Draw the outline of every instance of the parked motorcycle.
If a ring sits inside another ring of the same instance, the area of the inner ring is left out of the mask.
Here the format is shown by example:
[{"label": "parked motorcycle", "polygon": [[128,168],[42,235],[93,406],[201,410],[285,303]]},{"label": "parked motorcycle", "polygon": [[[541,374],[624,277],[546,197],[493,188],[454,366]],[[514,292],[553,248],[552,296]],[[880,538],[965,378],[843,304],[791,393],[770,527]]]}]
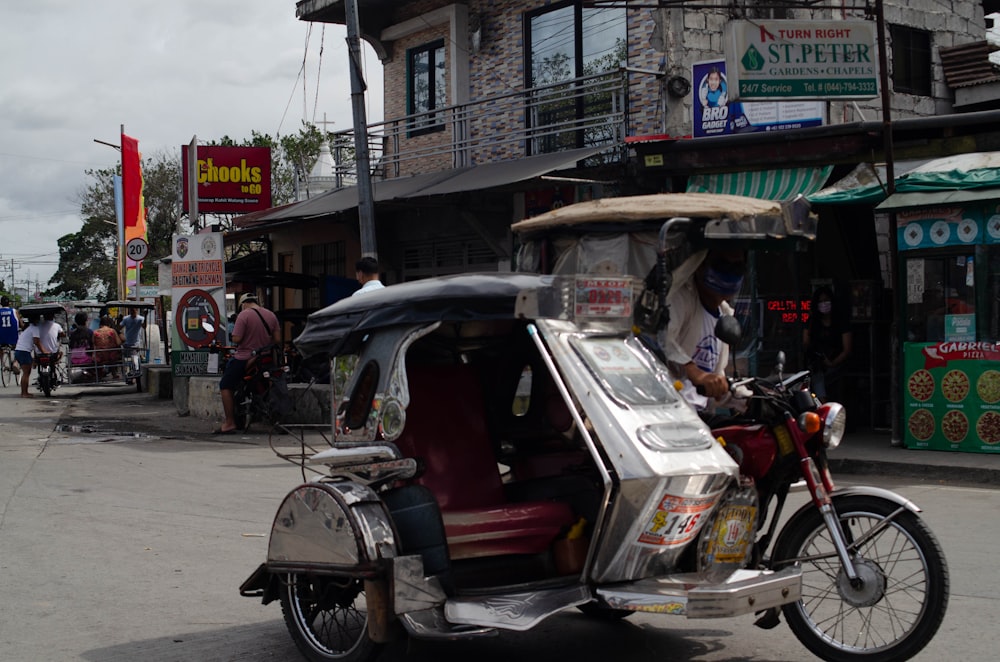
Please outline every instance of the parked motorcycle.
[{"label": "parked motorcycle", "polygon": [[[264,423],[272,427],[286,417],[291,410],[292,404],[285,377],[288,367],[282,363],[277,352],[269,351],[255,352],[247,362],[243,378],[234,392],[234,416],[237,428],[247,432],[254,423]],[[220,355],[219,366],[220,372],[225,370],[225,365],[236,350],[235,346],[221,345],[213,341],[209,346],[209,353]]]},{"label": "parked motorcycle", "polygon": [[[710,430],[674,387],[674,377],[632,331],[633,305],[642,282],[629,279],[498,274],[457,276],[406,283],[342,301],[314,314],[296,344],[305,352],[358,357],[326,447],[299,429],[303,453],[296,458],[307,481],[286,495],[273,521],[266,560],[241,586],[242,595],[280,602],[291,637],[309,660],[369,660],[393,637],[456,639],[535,627],[547,617],[574,606],[591,615],[618,618],[638,611],[701,618],[758,614],[760,625],[773,626],[781,609],[806,647],[826,660],[902,660],[922,649],[940,623],[947,598],[947,572],[939,545],[918,518],[916,506],[888,491],[871,488],[834,489],[825,462],[825,448],[836,447],[845,432],[843,407],[818,403],[792,379],[775,384],[749,379],[751,418]],[[770,501],[783,504],[791,485],[804,476],[814,498],[779,529],[777,515],[767,518]],[[832,629],[829,620],[857,620]]]}]

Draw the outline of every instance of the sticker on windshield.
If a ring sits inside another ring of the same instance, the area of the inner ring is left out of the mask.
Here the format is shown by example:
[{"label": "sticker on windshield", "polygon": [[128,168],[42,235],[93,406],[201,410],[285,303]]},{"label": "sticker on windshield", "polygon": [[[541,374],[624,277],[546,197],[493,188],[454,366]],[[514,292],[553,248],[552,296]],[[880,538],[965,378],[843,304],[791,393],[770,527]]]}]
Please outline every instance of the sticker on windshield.
[{"label": "sticker on windshield", "polygon": [[711,509],[718,500],[718,495],[703,497],[683,497],[666,494],[658,505],[651,520],[640,535],[637,542],[640,544],[658,546],[672,546],[687,543],[695,537],[705,522]]},{"label": "sticker on windshield", "polygon": [[588,278],[577,278],[575,285],[575,316],[580,317],[630,317],[632,313],[632,282],[628,279]]}]

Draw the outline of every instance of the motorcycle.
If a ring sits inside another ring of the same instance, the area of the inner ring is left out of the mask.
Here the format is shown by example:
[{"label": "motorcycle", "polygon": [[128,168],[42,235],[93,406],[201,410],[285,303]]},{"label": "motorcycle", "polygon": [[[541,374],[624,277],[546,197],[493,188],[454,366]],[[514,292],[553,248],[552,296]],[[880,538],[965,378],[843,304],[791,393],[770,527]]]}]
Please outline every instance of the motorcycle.
[{"label": "motorcycle", "polygon": [[[733,391],[747,396],[746,412],[710,427],[679,391],[674,375],[640,333],[670,322],[668,312],[660,309],[671,271],[662,267],[651,280],[608,272],[577,274],[467,274],[402,283],[313,312],[295,345],[306,356],[327,355],[332,367],[354,365],[342,391],[334,383],[330,426],[289,426],[301,452],[275,452],[298,466],[304,481],[285,495],[272,522],[266,558],[239,588],[242,595],[280,604],[289,633],[306,660],[373,660],[382,646],[399,637],[450,640],[532,629],[553,615],[572,608],[597,618],[620,619],[639,612],[706,619],[755,614],[760,627],[774,627],[783,613],[794,633],[811,652],[826,660],[903,660],[923,649],[941,623],[948,597],[948,574],[941,548],[911,502],[886,490],[864,487],[835,489],[825,456],[845,435],[846,412],[838,403],[818,403],[801,377],[732,380]],[[804,480],[812,499],[781,525],[778,517],[793,486]],[[749,214],[744,206],[738,221],[741,229],[763,220],[769,236],[789,225],[781,215]],[[701,237],[729,225],[694,223]],[[735,332],[722,323],[716,333],[727,343]]]},{"label": "motorcycle", "polygon": [[[247,432],[254,422],[263,422],[272,427],[290,413],[292,403],[288,391],[285,376],[289,369],[280,359],[278,352],[269,350],[264,351],[255,351],[246,364],[244,376],[234,391],[235,417],[237,428]],[[225,365],[236,350],[235,346],[222,345],[214,341],[208,345],[210,354],[220,354],[219,369],[224,371]],[[214,326],[203,324],[211,328],[214,333]]]},{"label": "motorcycle", "polygon": [[50,396],[62,383],[58,368],[60,356],[59,354],[53,354],[45,353],[36,355],[34,359],[37,369],[37,387],[46,397]]}]

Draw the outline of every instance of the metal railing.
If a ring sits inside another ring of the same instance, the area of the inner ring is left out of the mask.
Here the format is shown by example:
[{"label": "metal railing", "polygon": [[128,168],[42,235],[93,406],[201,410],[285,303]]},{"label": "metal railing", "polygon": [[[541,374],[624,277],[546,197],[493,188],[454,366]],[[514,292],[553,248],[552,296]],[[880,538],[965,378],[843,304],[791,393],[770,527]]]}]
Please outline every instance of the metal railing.
[{"label": "metal railing", "polygon": [[[527,156],[583,147],[623,144],[627,123],[628,74],[624,69],[521,90],[411,115],[388,119],[368,126],[370,160],[374,177],[386,179],[423,172],[520,159]],[[353,147],[353,130],[332,133],[331,148],[339,181],[353,181],[356,174],[354,161],[341,160],[339,156],[353,151],[342,147]]]}]

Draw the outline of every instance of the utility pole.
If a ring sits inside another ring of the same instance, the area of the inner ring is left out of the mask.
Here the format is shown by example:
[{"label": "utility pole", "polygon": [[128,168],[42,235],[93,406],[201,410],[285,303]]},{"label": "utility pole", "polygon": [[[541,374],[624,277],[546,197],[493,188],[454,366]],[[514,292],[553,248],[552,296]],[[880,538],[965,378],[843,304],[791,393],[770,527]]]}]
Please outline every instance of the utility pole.
[{"label": "utility pole", "polygon": [[365,84],[363,78],[359,32],[359,18],[356,0],[345,0],[345,20],[347,31],[347,40],[350,62],[349,62],[357,171],[359,202],[358,208],[362,257],[369,256],[377,259],[377,249],[375,237],[373,193],[371,185],[366,115],[364,101]]}]

